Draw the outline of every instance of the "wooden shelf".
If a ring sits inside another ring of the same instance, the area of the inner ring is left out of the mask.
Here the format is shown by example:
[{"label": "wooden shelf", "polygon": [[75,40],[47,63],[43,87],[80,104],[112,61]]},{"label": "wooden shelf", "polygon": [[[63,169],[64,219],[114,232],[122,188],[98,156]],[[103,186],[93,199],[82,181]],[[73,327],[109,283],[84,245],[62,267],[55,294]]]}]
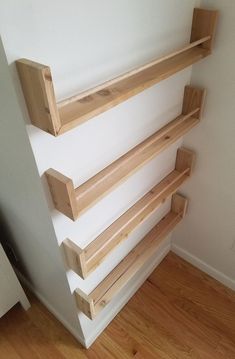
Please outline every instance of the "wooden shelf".
[{"label": "wooden shelf", "polygon": [[72,180],[53,169],[49,169],[46,173],[47,180],[50,188],[55,206],[58,210],[73,220],[75,220],[86,210],[93,205],[105,195],[126,179],[154,157],[185,134],[199,122],[204,101],[205,91],[201,89],[186,85],[182,109],[182,114],[138,145],[125,154],[84,183],[75,189]]},{"label": "wooden shelf", "polygon": [[89,319],[94,319],[99,312],[123,289],[134,276],[149,260],[154,254],[165,237],[169,234],[185,215],[187,204],[187,199],[178,194],[174,194],[172,198],[172,203],[171,210],[141,241],[114,269],[88,296],[79,289],[76,289],[74,294],[79,311],[80,309]]},{"label": "wooden shelf", "polygon": [[74,96],[56,104],[51,71],[49,67],[26,59],[16,61],[18,71],[30,117],[33,124],[43,130],[55,136],[59,135],[77,126],[95,116],[113,107],[153,85],[202,59],[211,53],[213,39],[218,15],[217,11],[212,11],[201,9],[194,9],[191,34],[190,44],[178,50],[115,78],[87,91]]},{"label": "wooden shelf", "polygon": [[189,176],[191,172],[194,160],[194,153],[184,148],[180,148],[177,152],[176,163],[175,169],[169,174],[158,184],[154,187],[130,208],[115,221],[103,232],[85,248],[82,249],[69,239],[63,240],[63,246],[68,267],[71,269],[83,278],[85,278],[99,266],[105,259],[122,241],[127,240],[128,236],[144,221],[163,203],[176,192],[181,185]]}]

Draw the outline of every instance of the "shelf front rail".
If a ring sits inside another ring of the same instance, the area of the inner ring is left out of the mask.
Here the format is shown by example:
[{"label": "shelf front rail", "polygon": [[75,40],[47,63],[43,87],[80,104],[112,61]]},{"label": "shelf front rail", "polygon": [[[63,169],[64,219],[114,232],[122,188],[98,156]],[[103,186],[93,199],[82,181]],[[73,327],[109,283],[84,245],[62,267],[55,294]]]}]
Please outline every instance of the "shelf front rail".
[{"label": "shelf front rail", "polygon": [[93,88],[57,103],[56,102],[52,77],[50,67],[27,59],[16,60],[16,64],[24,95],[29,114],[32,124],[45,131],[55,136],[62,134],[70,130],[97,115],[117,105],[131,97],[204,58],[211,53],[217,20],[218,12],[213,10],[208,10],[196,8],[194,10],[192,24],[190,43],[179,49],[119,76]]},{"label": "shelf front rail", "polygon": [[180,186],[188,179],[191,174],[195,156],[194,152],[182,147],[178,149],[176,159],[175,169],[166,176],[161,182],[156,185],[118,218],[105,230],[88,245],[82,249],[73,241],[69,239],[64,240],[62,247],[63,247],[68,268],[71,269],[83,278],[85,278],[96,269],[117,246],[122,242],[127,240],[131,233],[135,230],[158,208],[179,189]]},{"label": "shelf front rail", "polygon": [[94,319],[111,301],[129,282],[154,255],[162,242],[182,219],[185,215],[187,206],[187,199],[179,194],[174,194],[172,198],[172,203],[170,212],[164,217],[158,223],[140,242],[110,273],[91,293],[87,295],[79,289],[76,289],[74,293],[78,309],[84,313],[89,319]]},{"label": "shelf front rail", "polygon": [[83,213],[144,165],[176,141],[199,123],[202,111],[205,95],[205,90],[191,86],[186,86],[185,89],[181,115],[176,118],[155,133],[139,144],[78,187],[74,187],[73,182],[70,178],[53,169],[46,170],[46,175],[54,203],[56,209],[64,214],[73,220],[75,220]]}]

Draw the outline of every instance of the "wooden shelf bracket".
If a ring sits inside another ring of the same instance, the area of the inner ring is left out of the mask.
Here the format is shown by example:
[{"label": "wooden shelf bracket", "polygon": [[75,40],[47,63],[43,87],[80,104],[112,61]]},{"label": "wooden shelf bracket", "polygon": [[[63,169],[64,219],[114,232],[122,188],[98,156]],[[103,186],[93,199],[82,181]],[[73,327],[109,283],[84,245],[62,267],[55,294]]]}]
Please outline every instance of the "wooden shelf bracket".
[{"label": "wooden shelf bracket", "polygon": [[64,240],[62,244],[68,268],[71,269],[84,279],[97,268],[114,249],[122,242],[128,239],[129,235],[135,230],[162,204],[175,193],[182,184],[191,174],[195,156],[194,152],[184,148],[179,148],[177,152],[175,169],[171,172],[159,183],[155,186],[115,221],[88,245],[83,249],[82,249],[69,239]]},{"label": "wooden shelf bracket", "polygon": [[99,312],[110,303],[111,300],[120,292],[145,264],[148,261],[152,258],[159,246],[165,238],[182,219],[185,215],[187,206],[187,199],[179,194],[174,194],[172,197],[172,203],[170,212],[158,222],[158,223],[137,245],[108,275],[89,295],[83,293],[80,289],[76,289],[74,293],[78,309],[84,313],[89,319],[94,319]]},{"label": "wooden shelf bracket", "polygon": [[45,131],[55,136],[57,136],[77,126],[95,116],[115,106],[133,96],[181,70],[208,56],[211,52],[218,14],[215,10],[196,9],[193,14],[192,26],[190,43],[182,48],[142,66],[134,69],[87,91],[71,97],[56,104],[56,101],[50,67],[25,59],[16,60],[16,64],[26,103],[32,124]]}]

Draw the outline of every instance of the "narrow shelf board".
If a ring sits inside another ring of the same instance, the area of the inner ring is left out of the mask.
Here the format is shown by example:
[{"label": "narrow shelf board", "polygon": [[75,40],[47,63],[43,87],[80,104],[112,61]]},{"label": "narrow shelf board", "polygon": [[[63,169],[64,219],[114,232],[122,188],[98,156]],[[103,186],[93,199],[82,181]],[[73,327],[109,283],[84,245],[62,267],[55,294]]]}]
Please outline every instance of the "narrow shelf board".
[{"label": "narrow shelf board", "polygon": [[31,120],[34,125],[56,136],[68,131],[95,116],[111,108],[168,77],[202,59],[211,53],[213,40],[218,16],[218,12],[202,9],[194,9],[190,43],[182,48],[149,63],[134,69],[96,87],[57,103],[55,97],[51,72],[49,67],[26,59],[19,59],[16,63]]},{"label": "narrow shelf board", "polygon": [[182,114],[115,161],[78,187],[74,188],[72,180],[53,169],[49,169],[46,173],[47,180],[50,188],[55,206],[58,210],[73,220],[75,220],[83,213],[97,202],[108,193],[112,190],[161,152],[181,137],[196,125],[197,125],[200,119],[202,111],[205,95],[205,90],[191,86],[186,86],[185,89],[182,110]]},{"label": "narrow shelf board", "polygon": [[187,206],[187,199],[179,194],[174,194],[172,198],[172,203],[171,210],[140,242],[114,269],[89,295],[84,294],[80,289],[76,289],[74,294],[75,296],[78,309],[91,319],[94,319],[99,312],[110,303],[110,302],[128,283],[134,276],[153,256],[161,243],[165,238],[183,218],[185,214]]},{"label": "narrow shelf board", "polygon": [[[98,115],[103,112],[108,110],[113,107],[159,82],[202,59],[209,54],[208,50],[199,47],[195,47],[163,60],[147,68],[107,86],[101,90],[95,91],[89,95],[69,102],[64,105],[60,105],[59,109],[59,113],[62,125],[60,133],[66,132],[72,128],[77,126],[93,117]],[[207,41],[211,37],[206,37],[203,41]]]},{"label": "narrow shelf board", "polygon": [[69,239],[63,240],[63,248],[68,267],[74,271],[83,278],[85,278],[96,269],[115,248],[122,242],[128,239],[129,235],[135,230],[160,206],[169,198],[173,195],[189,176],[191,173],[195,157],[194,152],[184,148],[179,148],[177,152],[175,169],[169,174],[158,184],[154,187],[124,213],[85,248],[82,249]]}]

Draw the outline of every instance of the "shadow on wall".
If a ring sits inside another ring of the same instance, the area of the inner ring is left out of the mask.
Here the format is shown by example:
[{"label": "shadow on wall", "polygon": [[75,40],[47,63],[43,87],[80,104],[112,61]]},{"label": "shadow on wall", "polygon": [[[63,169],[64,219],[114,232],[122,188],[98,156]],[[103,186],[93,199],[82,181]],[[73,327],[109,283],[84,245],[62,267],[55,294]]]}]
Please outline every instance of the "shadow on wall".
[{"label": "shadow on wall", "polygon": [[8,258],[11,264],[21,272],[26,274],[27,272],[22,263],[20,259],[20,255],[17,252],[14,247],[14,237],[7,222],[6,216],[4,214],[1,209],[1,204],[0,207],[0,243],[1,243]]}]

